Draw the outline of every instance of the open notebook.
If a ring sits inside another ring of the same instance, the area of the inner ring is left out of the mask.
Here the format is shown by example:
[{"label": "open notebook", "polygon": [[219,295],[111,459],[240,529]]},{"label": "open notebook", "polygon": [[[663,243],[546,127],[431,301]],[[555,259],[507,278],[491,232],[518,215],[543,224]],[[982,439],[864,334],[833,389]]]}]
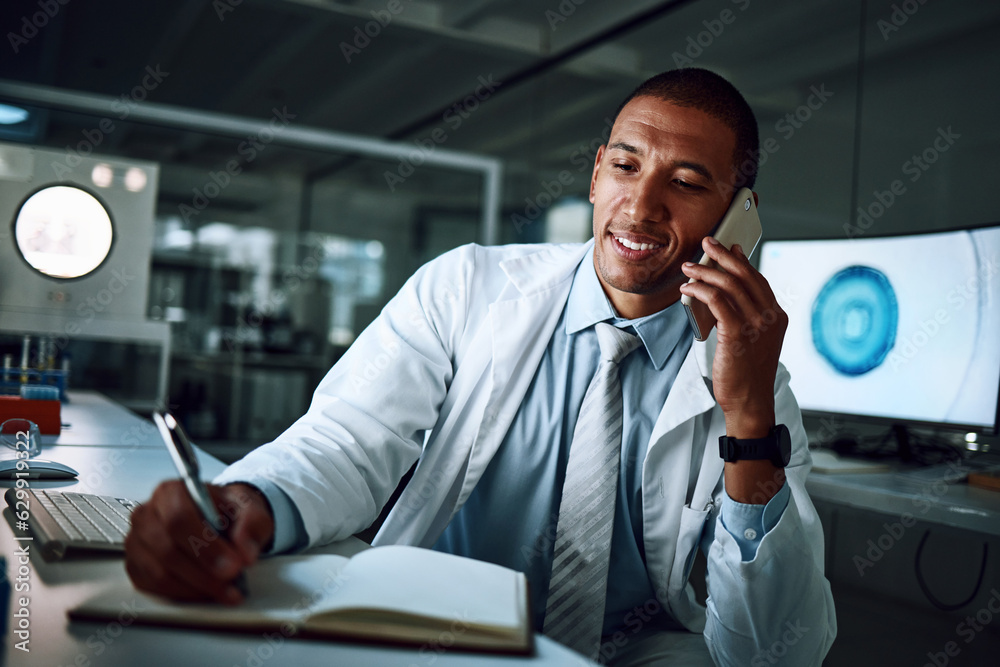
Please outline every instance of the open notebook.
[{"label": "open notebook", "polygon": [[387,546],[364,550],[349,559],[339,555],[281,556],[263,560],[247,571],[249,595],[243,605],[232,607],[218,605],[173,603],[135,591],[128,582],[120,581],[68,612],[71,618],[82,620],[118,620],[124,602],[137,601],[138,623],[167,626],[258,632],[278,631],[303,637],[415,645],[447,642],[455,649],[528,654],[533,650],[526,577],[521,573],[500,566],[415,547]]}]

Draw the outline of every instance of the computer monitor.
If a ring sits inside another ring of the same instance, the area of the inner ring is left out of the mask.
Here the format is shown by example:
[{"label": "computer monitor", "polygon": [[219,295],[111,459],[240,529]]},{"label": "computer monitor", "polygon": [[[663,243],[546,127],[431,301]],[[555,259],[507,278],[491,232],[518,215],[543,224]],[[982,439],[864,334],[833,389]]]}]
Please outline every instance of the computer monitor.
[{"label": "computer monitor", "polygon": [[790,319],[780,358],[791,374],[791,387],[804,412],[833,414],[898,424],[920,424],[987,434],[998,433],[1000,382],[1000,225],[966,230],[869,238],[770,241],[762,244],[760,267]]}]

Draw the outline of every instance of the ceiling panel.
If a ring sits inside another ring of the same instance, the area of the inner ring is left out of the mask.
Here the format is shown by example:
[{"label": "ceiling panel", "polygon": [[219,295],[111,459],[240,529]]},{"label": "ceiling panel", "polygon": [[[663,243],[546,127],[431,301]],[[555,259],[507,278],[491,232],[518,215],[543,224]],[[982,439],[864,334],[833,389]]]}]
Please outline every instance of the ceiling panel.
[{"label": "ceiling panel", "polygon": [[[755,106],[763,137],[774,134],[775,124],[805,101],[813,84],[836,83],[840,96],[811,131],[835,140],[837,157],[824,160],[825,178],[836,179],[852,166],[839,153],[850,154],[854,125],[854,93],[861,3],[838,0],[739,0],[538,2],[527,0],[401,0],[402,10],[386,23],[388,0],[244,0],[220,14],[226,0],[69,2],[30,37],[0,53],[0,77],[119,97],[141,84],[149,66],[169,73],[161,84],[140,93],[151,101],[260,119],[269,119],[274,108],[287,108],[301,125],[410,141],[443,131],[446,148],[486,153],[506,161],[509,207],[563,170],[572,170],[576,192],[587,191],[582,156],[591,157],[590,141],[598,138],[621,98],[646,76],[676,66],[675,53],[729,76]],[[210,169],[234,155],[235,140],[125,124],[101,148],[122,155]],[[903,63],[925,47],[997,27],[1000,11],[994,3],[980,3],[978,9],[947,12],[946,20],[914,22],[918,27],[870,45],[873,60]],[[342,156],[307,156],[274,148],[248,168],[302,174],[350,165]],[[40,143],[57,146],[72,144],[100,119],[53,112]],[[8,0],[0,5],[0,24],[5,35],[22,33],[38,11],[37,0]],[[823,144],[803,134],[783,154],[801,160]],[[501,83],[485,100],[469,98],[485,78]],[[904,136],[911,132],[905,117],[893,120],[892,131]],[[471,99],[458,117],[447,109]],[[808,202],[795,202],[789,220]],[[701,39],[703,48],[688,50],[692,41]],[[345,43],[360,49],[344,56]],[[720,34],[705,37],[713,26]]]}]

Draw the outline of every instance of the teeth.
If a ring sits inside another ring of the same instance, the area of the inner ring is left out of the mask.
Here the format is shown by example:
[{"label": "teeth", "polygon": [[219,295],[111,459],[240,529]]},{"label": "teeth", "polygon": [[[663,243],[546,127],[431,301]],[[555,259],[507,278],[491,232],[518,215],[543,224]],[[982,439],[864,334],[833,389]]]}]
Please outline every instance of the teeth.
[{"label": "teeth", "polygon": [[628,248],[634,250],[644,250],[661,247],[659,244],[635,243],[620,237],[614,237],[619,243]]}]

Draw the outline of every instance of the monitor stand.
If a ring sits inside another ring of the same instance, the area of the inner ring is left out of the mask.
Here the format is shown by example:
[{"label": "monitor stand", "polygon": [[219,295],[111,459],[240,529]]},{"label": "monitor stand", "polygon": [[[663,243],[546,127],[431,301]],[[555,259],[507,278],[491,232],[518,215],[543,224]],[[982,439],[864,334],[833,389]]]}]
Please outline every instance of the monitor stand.
[{"label": "monitor stand", "polygon": [[912,452],[910,442],[910,435],[907,427],[902,424],[897,423],[892,425],[891,430],[897,444],[897,451],[899,459],[903,462],[908,462],[912,460]]}]

